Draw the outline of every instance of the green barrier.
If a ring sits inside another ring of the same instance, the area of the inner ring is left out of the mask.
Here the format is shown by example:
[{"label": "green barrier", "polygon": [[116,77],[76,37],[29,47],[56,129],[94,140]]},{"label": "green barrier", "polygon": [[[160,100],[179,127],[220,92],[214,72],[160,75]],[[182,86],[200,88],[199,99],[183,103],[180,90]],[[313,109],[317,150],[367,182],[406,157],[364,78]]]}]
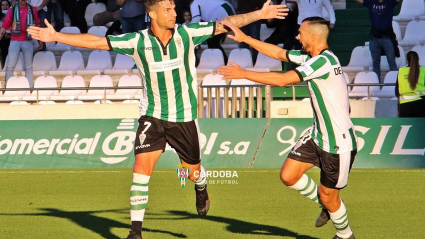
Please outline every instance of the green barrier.
[{"label": "green barrier", "polygon": [[[120,167],[132,167],[134,163],[133,147],[137,123],[137,119],[108,119],[96,120],[89,119],[85,120],[45,120],[23,121],[0,121],[0,168],[97,168]],[[266,126],[267,119],[201,119],[199,123],[201,131],[200,139],[202,148],[202,162],[207,167],[225,167],[230,168],[235,167],[248,168],[251,164]],[[172,148],[168,146],[158,162],[157,167],[175,168],[180,163],[178,156]]]},{"label": "green barrier", "polygon": [[[417,118],[413,119],[389,118],[365,118],[363,119],[353,119],[358,137],[358,152],[353,167],[361,168],[372,167],[425,167],[425,159],[424,155],[425,149],[425,131],[424,127],[425,119]],[[289,152],[298,139],[312,124],[312,119],[271,119],[271,120],[260,146],[254,162],[253,167],[264,168],[272,168],[281,167]]]},{"label": "green barrier", "polygon": [[[0,168],[10,169],[29,168],[99,168],[132,167],[134,162],[133,147],[137,123],[136,119],[89,119],[85,120],[45,120],[23,121],[0,121]],[[292,147],[303,132],[311,126],[313,119],[301,119],[250,119],[199,119],[202,162],[206,167],[217,168],[246,168],[250,167],[263,168],[280,168]],[[353,167],[425,167],[425,139],[424,119],[413,119],[381,118],[379,119],[354,119],[359,145],[359,151]],[[157,167],[175,168],[179,163],[178,157],[174,150],[168,146],[158,162]]]}]

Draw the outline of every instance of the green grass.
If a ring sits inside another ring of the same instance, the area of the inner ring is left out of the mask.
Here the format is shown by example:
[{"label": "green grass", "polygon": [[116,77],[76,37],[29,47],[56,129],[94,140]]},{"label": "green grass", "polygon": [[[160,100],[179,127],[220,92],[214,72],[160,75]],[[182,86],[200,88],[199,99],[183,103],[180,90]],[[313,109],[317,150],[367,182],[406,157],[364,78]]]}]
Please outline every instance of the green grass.
[{"label": "green grass", "polygon": [[[156,238],[164,239],[171,238],[227,238],[231,239],[282,238],[314,239],[331,238],[336,231],[331,224],[319,229],[314,227],[314,221],[320,210],[318,206],[300,195],[295,191],[286,187],[279,181],[279,169],[262,170],[254,169],[238,170],[237,184],[209,184],[209,192],[211,200],[211,208],[206,218],[201,219],[196,215],[193,185],[190,181],[185,189],[180,188],[176,172],[172,169],[155,171],[150,183],[150,193],[143,234],[145,239]],[[19,238],[43,239],[50,238],[103,238],[114,239],[126,237],[130,225],[128,198],[132,175],[131,169],[104,170],[103,169],[79,170],[0,170],[0,226],[0,238],[10,239]],[[425,201],[423,197],[425,186],[425,170],[401,169],[353,169],[350,175],[348,187],[340,192],[348,209],[350,225],[358,238],[423,238],[423,225],[425,225]],[[309,174],[317,181],[320,172],[314,168]],[[217,183],[220,178],[209,178]]]}]

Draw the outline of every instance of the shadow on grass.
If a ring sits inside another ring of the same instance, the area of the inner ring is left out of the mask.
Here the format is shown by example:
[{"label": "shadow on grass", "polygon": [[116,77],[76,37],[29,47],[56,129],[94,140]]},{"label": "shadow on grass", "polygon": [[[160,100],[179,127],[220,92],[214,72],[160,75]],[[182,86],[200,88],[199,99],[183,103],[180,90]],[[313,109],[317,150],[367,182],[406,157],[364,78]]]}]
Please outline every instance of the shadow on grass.
[{"label": "shadow on grass", "polygon": [[[111,233],[111,228],[129,228],[129,225],[117,221],[102,217],[93,215],[97,213],[111,212],[115,212],[119,213],[124,211],[128,212],[128,209],[122,210],[113,210],[91,211],[66,211],[53,208],[40,208],[43,212],[38,213],[18,214],[0,214],[0,215],[17,216],[46,216],[67,219],[78,225],[83,228],[85,228],[99,235],[103,238],[112,239],[118,239],[122,238]],[[147,231],[151,232],[158,233],[168,234],[178,238],[187,238],[187,236],[183,234],[174,233],[169,231],[152,229],[147,228],[143,228],[143,231]]]},{"label": "shadow on grass", "polygon": [[[306,235],[301,235],[295,232],[279,227],[261,224],[248,222],[230,218],[224,217],[214,216],[208,215],[202,219],[228,224],[226,228],[228,232],[239,234],[264,235],[279,236],[283,236],[292,237],[298,239],[321,239],[319,238],[313,237]],[[176,216],[181,216],[177,219],[199,219],[199,215],[197,214],[190,213],[186,211],[180,211],[170,210],[169,213]]]}]

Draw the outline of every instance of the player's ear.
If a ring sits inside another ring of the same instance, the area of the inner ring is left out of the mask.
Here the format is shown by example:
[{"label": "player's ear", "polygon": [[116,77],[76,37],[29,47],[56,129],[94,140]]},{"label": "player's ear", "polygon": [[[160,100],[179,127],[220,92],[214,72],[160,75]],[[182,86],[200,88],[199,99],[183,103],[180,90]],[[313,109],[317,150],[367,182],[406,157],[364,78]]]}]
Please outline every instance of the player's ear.
[{"label": "player's ear", "polygon": [[157,17],[157,16],[156,12],[152,11],[149,11],[148,14],[151,19],[156,19]]}]

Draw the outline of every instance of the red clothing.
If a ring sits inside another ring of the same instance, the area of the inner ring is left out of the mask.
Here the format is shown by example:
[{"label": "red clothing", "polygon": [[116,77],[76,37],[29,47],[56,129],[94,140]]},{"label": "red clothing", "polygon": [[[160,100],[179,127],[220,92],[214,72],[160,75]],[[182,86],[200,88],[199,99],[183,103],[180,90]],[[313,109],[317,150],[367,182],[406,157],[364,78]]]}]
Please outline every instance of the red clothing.
[{"label": "red clothing", "polygon": [[[27,23],[26,21],[28,12],[28,8],[26,7],[20,7],[20,17],[21,21],[20,24],[21,34],[19,35],[11,35],[11,40],[20,41],[25,41],[27,40],[26,33]],[[12,13],[13,7],[9,8],[4,20],[2,24],[2,27],[6,29],[10,29],[13,21],[12,17]],[[40,20],[38,16],[37,11],[35,7],[32,7],[34,18],[35,23],[38,27],[40,24]]]}]

